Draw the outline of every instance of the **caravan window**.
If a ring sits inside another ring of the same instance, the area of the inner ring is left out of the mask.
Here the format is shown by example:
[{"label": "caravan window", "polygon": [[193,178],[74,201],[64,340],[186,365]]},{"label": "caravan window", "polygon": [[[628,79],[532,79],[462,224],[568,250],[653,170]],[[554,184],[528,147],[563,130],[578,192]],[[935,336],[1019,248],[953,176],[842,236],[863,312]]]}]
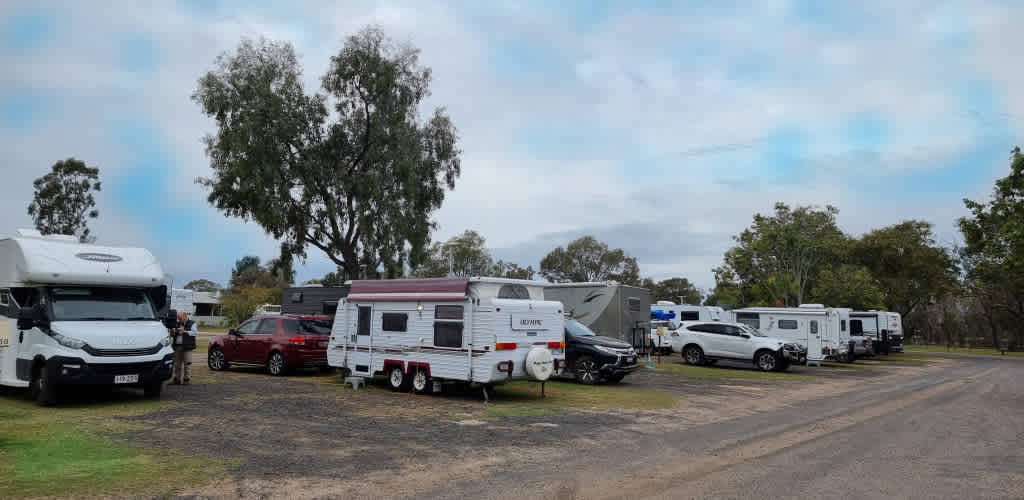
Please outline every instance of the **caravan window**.
[{"label": "caravan window", "polygon": [[634,311],[639,311],[643,310],[640,299],[635,297],[631,297],[627,299],[628,305],[629,310]]},{"label": "caravan window", "polygon": [[439,347],[462,347],[462,343],[463,323],[452,321],[438,321],[434,323],[434,346]]},{"label": "caravan window", "polygon": [[788,330],[794,330],[798,329],[798,322],[795,320],[786,320],[780,319],[778,322],[778,328]]},{"label": "caravan window", "polygon": [[463,306],[439,305],[435,307],[435,319],[463,320]]},{"label": "caravan window", "polygon": [[749,326],[753,328],[757,328],[760,326],[759,315],[758,313],[737,313],[736,318],[737,322],[742,323]]},{"label": "caravan window", "polygon": [[850,320],[851,335],[858,336],[863,334],[863,328],[862,321],[857,319]]},{"label": "caravan window", "polygon": [[818,332],[818,321],[814,320],[810,321],[810,333],[813,334],[817,334]]},{"label": "caravan window", "polygon": [[847,321],[845,320],[841,320],[841,331],[845,332],[847,329]]},{"label": "caravan window", "polygon": [[359,306],[358,310],[357,329],[357,335],[370,335],[370,328],[371,312],[372,310],[370,306]]},{"label": "caravan window", "polygon": [[6,307],[9,306],[9,291],[7,290],[0,290],[0,306]]},{"label": "caravan window", "polygon": [[502,299],[521,299],[526,300],[530,299],[529,292],[525,286],[517,284],[504,284],[499,290],[497,298]]},{"label": "caravan window", "polygon": [[679,317],[680,321],[696,321],[700,320],[699,311],[679,311]]},{"label": "caravan window", "polygon": [[407,323],[408,315],[404,313],[382,313],[382,330],[390,332],[407,332]]}]

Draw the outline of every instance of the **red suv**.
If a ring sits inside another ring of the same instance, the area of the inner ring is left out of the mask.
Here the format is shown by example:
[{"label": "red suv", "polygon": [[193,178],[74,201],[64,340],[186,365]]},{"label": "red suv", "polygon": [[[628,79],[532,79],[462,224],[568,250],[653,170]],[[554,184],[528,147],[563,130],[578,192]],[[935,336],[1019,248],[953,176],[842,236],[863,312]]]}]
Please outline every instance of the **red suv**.
[{"label": "red suv", "polygon": [[274,315],[258,315],[241,324],[238,328],[232,329],[225,335],[220,335],[211,340],[208,353],[208,365],[211,370],[219,371],[229,368],[231,364],[265,366],[271,375],[281,375],[294,368],[307,367],[327,368],[327,347],[333,319],[327,316]]}]

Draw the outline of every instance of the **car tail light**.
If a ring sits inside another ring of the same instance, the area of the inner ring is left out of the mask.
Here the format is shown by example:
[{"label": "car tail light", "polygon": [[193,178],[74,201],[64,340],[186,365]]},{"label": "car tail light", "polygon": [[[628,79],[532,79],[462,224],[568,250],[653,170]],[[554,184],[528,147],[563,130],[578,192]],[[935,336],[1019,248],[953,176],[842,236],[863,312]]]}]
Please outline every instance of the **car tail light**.
[{"label": "car tail light", "polygon": [[496,345],[496,350],[515,350],[518,346],[518,344],[514,342],[497,342]]},{"label": "car tail light", "polygon": [[306,341],[306,337],[293,337],[289,339],[290,343],[296,345],[305,345]]},{"label": "car tail light", "polygon": [[555,342],[549,342],[547,343],[547,347],[551,349],[555,349],[564,348],[565,346],[565,342],[563,341],[559,341]]}]

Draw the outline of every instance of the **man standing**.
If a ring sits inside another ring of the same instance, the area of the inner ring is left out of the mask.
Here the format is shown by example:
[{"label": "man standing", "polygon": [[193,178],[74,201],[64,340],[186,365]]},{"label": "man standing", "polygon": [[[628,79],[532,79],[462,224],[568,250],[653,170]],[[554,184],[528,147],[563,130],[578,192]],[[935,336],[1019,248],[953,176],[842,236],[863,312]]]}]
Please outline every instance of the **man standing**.
[{"label": "man standing", "polygon": [[189,385],[191,376],[192,352],[196,347],[196,342],[198,331],[196,323],[188,317],[187,313],[181,312],[178,315],[178,320],[179,326],[174,331],[173,343],[174,353],[173,374],[171,383],[177,385]]}]

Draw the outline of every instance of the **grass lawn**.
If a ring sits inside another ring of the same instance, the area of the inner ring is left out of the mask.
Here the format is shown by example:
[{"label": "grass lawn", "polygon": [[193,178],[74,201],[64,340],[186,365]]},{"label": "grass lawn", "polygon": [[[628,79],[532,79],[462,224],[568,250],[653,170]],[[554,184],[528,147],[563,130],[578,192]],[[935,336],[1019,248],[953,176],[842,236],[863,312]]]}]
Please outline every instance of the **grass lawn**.
[{"label": "grass lawn", "polygon": [[77,497],[92,496],[165,496],[186,485],[201,482],[229,469],[232,464],[156,450],[140,449],[103,436],[103,432],[157,432],[156,426],[125,421],[117,418],[144,414],[175,403],[139,399],[134,393],[124,396],[134,399],[50,408],[38,407],[19,391],[5,390],[0,396],[0,421],[7,422],[0,436],[0,498],[51,496]]},{"label": "grass lawn", "polygon": [[[953,353],[978,354],[989,355],[1002,355],[1000,351],[992,348],[976,348],[954,347],[947,348],[946,346],[938,345],[915,345],[907,344],[904,346],[906,350],[942,353],[948,352]],[[1014,352],[1006,352],[1006,356],[1024,357],[1024,352],[1016,351]]]},{"label": "grass lawn", "polygon": [[738,367],[729,365],[696,366],[687,364],[679,360],[663,359],[660,364],[652,360],[657,369],[690,377],[716,379],[772,380],[807,381],[819,380],[816,376],[787,372],[765,372],[752,368]]}]

